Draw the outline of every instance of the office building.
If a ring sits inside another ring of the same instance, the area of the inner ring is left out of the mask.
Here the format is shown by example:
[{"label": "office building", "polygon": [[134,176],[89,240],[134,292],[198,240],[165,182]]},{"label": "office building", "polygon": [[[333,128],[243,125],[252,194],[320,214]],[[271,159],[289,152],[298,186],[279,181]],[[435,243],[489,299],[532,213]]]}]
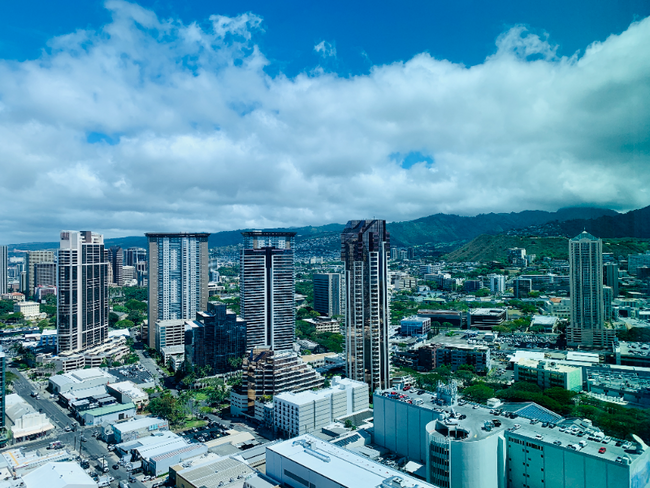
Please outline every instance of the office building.
[{"label": "office building", "polygon": [[275,396],[273,400],[273,423],[275,430],[285,436],[292,437],[318,431],[322,428],[332,424],[335,420],[368,410],[369,406],[369,399],[368,384],[336,376],[332,380],[332,386],[328,388],[298,392],[285,392]]},{"label": "office building", "polygon": [[508,263],[514,266],[521,267],[526,267],[527,263],[526,249],[522,248],[510,248],[507,252]]},{"label": "office building", "polygon": [[499,309],[478,308],[470,310],[469,321],[469,326],[475,328],[488,330],[495,326],[499,325],[506,320],[506,309]]},{"label": "office building", "polygon": [[39,250],[35,251],[28,251],[26,255],[26,279],[23,285],[23,291],[26,292],[27,296],[33,296],[35,285],[35,265],[39,263],[51,263],[55,262],[55,256],[53,251],[43,250]]},{"label": "office building", "polygon": [[277,351],[293,349],[295,322],[295,303],[294,248],[295,232],[278,232],[252,231],[241,233],[244,237],[244,245],[240,255],[240,298],[242,317],[247,323],[247,349],[258,347],[268,347]]},{"label": "office building", "polygon": [[158,320],[155,325],[155,349],[160,352],[164,348],[170,346],[184,346],[185,324],[186,320],[180,319],[171,319],[169,320]]},{"label": "office building", "polygon": [[232,366],[246,354],[246,322],[228,309],[225,304],[209,302],[206,312],[197,312],[197,320],[191,323],[190,328],[193,364],[198,367],[210,366],[214,374],[226,372],[236,369]]},{"label": "office building", "polygon": [[8,292],[8,250],[7,246],[0,246],[0,295]]},{"label": "office building", "polygon": [[650,267],[650,251],[645,251],[647,252],[643,254],[629,255],[628,258],[628,274],[633,276],[637,276],[638,268],[646,266]]},{"label": "office building", "polygon": [[155,324],[160,320],[194,320],[198,311],[206,310],[208,298],[208,233],[147,233],[148,247],[148,321],[142,332],[143,339],[151,348],[155,347]]},{"label": "office building", "polygon": [[475,292],[483,288],[483,284],[481,280],[465,280],[463,283],[463,288],[466,293],[470,293]]},{"label": "office building", "polygon": [[57,279],[58,327],[58,352],[77,352],[101,344],[107,339],[109,306],[108,287],[108,263],[105,259],[103,236],[89,231],[62,231],[60,235],[60,248],[58,254]]},{"label": "office building", "polygon": [[319,439],[309,434],[305,434],[296,438],[269,445],[266,451],[266,475],[289,487],[348,488],[436,488],[429,484],[411,477],[405,473],[376,462],[338,446]]},{"label": "office building", "polygon": [[615,335],[615,330],[604,328],[603,270],[602,255],[602,241],[585,231],[569,241],[570,284],[571,312],[570,324],[567,328],[567,342],[569,347],[609,347]]},{"label": "office building", "polygon": [[431,328],[431,319],[426,317],[412,316],[405,318],[400,321],[400,333],[407,336],[420,335],[426,335]]},{"label": "office building", "polygon": [[143,263],[146,267],[147,259],[147,250],[143,248],[133,247],[123,250],[123,266],[135,266],[139,263]]},{"label": "office building", "polygon": [[543,389],[554,387],[558,387],[573,391],[580,392],[582,389],[583,378],[582,377],[582,368],[548,361],[540,361],[526,358],[517,360],[514,366],[514,380],[534,383]]},{"label": "office building", "polygon": [[34,289],[30,291],[35,292],[38,287],[51,286],[56,286],[56,278],[57,274],[56,271],[57,267],[56,263],[50,262],[52,263],[36,263],[34,266]]},{"label": "office building", "polygon": [[313,275],[314,310],[320,313],[331,317],[345,314],[345,285],[343,275],[336,273],[318,273]]},{"label": "office building", "polygon": [[341,327],[340,322],[336,320],[329,317],[315,317],[317,318],[302,319],[306,322],[314,326],[317,332],[329,332],[339,334],[341,333]]},{"label": "office building", "polygon": [[274,351],[268,348],[255,348],[244,358],[242,367],[243,371],[242,386],[244,393],[248,398],[248,405],[252,406],[256,398],[266,395],[275,395],[288,391],[303,391],[322,387],[324,381],[321,375],[303,362],[295,352],[287,351]]},{"label": "office building", "polygon": [[608,262],[603,264],[603,271],[604,285],[612,288],[613,294],[613,298],[618,297],[619,291],[619,267],[617,263],[612,262]]},{"label": "office building", "polygon": [[522,298],[527,298],[529,293],[533,290],[532,281],[531,279],[520,278],[516,278],[513,282],[513,287],[514,297],[519,299]]},{"label": "office building", "polygon": [[390,371],[388,331],[389,325],[388,272],[387,264],[390,245],[389,234],[384,220],[354,220],[348,222],[341,235],[341,257],[344,262],[346,293],[345,347],[347,376],[352,379],[366,382],[372,390],[390,386]]},{"label": "office building", "polygon": [[608,286],[603,286],[604,315],[604,320],[607,322],[613,320],[613,306],[612,304],[614,297],[613,289]]},{"label": "office building", "polygon": [[107,249],[108,261],[112,270],[112,284],[116,286],[123,286],[124,282],[122,274],[123,260],[123,252],[121,247],[117,246],[112,246]]},{"label": "office building", "polygon": [[470,365],[474,367],[476,372],[489,372],[491,365],[491,359],[490,348],[486,346],[481,346],[460,344],[456,345],[446,344],[441,345],[436,345],[435,351],[436,357],[436,366],[450,365],[454,372],[462,365]]},{"label": "office building", "polygon": [[122,269],[122,278],[123,283],[130,284],[135,280],[137,280],[137,272],[135,267],[133,266],[123,266]]},{"label": "office building", "polygon": [[32,320],[40,318],[45,318],[46,314],[41,314],[40,309],[40,304],[35,302],[29,301],[25,301],[21,302],[14,302],[14,313],[22,313],[25,320]]},{"label": "office building", "polygon": [[488,276],[490,284],[490,292],[493,294],[503,294],[505,291],[505,275],[491,274]]}]

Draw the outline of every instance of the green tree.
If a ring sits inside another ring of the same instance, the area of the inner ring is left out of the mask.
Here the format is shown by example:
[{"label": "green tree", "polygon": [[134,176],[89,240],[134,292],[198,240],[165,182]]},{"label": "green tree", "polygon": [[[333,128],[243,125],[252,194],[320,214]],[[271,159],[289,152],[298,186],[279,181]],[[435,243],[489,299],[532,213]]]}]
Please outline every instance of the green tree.
[{"label": "green tree", "polygon": [[127,319],[123,319],[125,320],[120,320],[114,324],[114,327],[118,329],[129,329],[133,327],[134,327],[134,323]]},{"label": "green tree", "polygon": [[125,307],[130,311],[141,311],[143,312],[147,310],[147,304],[137,300],[133,299],[129,299],[125,304]]},{"label": "green tree", "polygon": [[177,398],[166,392],[159,397],[150,399],[148,409],[153,416],[162,418],[168,420],[173,425],[178,425],[182,423],[185,417],[182,402]]},{"label": "green tree", "polygon": [[488,399],[493,398],[495,393],[493,389],[482,382],[464,389],[463,392],[464,397],[475,402],[484,404]]}]

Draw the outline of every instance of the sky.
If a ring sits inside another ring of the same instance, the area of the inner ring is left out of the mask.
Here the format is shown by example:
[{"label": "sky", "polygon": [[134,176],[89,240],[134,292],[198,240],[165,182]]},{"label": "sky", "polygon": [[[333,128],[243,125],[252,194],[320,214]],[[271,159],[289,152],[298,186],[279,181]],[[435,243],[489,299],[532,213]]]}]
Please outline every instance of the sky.
[{"label": "sky", "polygon": [[592,205],[625,211],[650,205],[650,5],[647,1],[501,2],[456,1],[358,2],[239,1],[201,2],[162,0],[86,2],[40,1],[2,3],[0,13],[0,244],[57,240],[60,229],[92,230],[113,238],[153,231],[207,231],[323,224],[372,217],[400,222],[440,212],[464,215]]}]

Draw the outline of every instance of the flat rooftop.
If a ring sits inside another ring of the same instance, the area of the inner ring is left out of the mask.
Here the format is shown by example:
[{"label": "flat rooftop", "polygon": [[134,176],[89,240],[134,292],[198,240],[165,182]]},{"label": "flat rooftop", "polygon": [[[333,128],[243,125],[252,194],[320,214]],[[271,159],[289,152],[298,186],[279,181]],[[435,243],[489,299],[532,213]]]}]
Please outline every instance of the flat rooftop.
[{"label": "flat rooftop", "polygon": [[539,360],[523,358],[524,359],[520,359],[516,362],[518,366],[523,366],[531,368],[540,369],[557,372],[564,373],[570,373],[580,369],[578,366],[573,366],[557,362],[545,360],[541,361]]},{"label": "flat rooftop", "polygon": [[[310,435],[306,434],[283,442],[268,446],[266,451],[272,451],[321,475],[343,486],[359,488],[375,488],[391,477],[400,477],[403,481],[402,488],[436,488],[432,485],[410,477],[404,473],[390,468]],[[269,466],[267,462],[267,471],[269,471]]]}]

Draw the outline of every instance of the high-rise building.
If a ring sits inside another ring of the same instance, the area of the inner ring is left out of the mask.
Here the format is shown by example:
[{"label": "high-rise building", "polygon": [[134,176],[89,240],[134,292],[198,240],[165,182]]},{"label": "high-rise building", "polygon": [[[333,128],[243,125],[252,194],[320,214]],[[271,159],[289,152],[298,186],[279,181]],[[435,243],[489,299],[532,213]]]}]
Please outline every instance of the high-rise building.
[{"label": "high-rise building", "polygon": [[643,254],[628,255],[628,274],[636,277],[638,268],[645,266],[650,266],[650,251],[647,251]]},{"label": "high-rise building", "polygon": [[352,379],[366,382],[372,391],[378,388],[390,388],[389,344],[388,337],[389,319],[388,274],[387,261],[390,248],[389,234],[384,220],[354,220],[348,222],[341,236],[341,256],[344,263],[345,275],[346,295],[345,346],[347,376]]},{"label": "high-rise building", "polygon": [[604,284],[612,289],[614,298],[618,297],[619,291],[619,284],[618,275],[619,267],[617,263],[610,262],[604,264],[603,270]]},{"label": "high-rise building", "polygon": [[603,275],[602,250],[602,241],[585,231],[569,241],[570,287],[571,309],[571,317],[570,324],[567,328],[567,342],[570,347],[609,347],[615,334],[613,329],[604,329]]},{"label": "high-rise building", "polygon": [[60,235],[60,245],[57,269],[58,307],[58,328],[57,339],[59,352],[77,352],[101,344],[107,339],[108,331],[109,300],[108,291],[108,263],[105,259],[103,236],[89,231],[62,231]]},{"label": "high-rise building", "polygon": [[1,345],[0,348],[0,427],[5,427],[5,411],[6,379],[6,356]]},{"label": "high-rise building", "polygon": [[228,310],[225,304],[209,302],[206,311],[197,312],[197,320],[191,324],[192,346],[192,354],[193,364],[198,367],[211,366],[214,374],[233,370],[237,365],[237,361],[242,359],[246,351],[246,322],[234,313]]},{"label": "high-rise building", "polygon": [[35,281],[35,265],[39,263],[51,263],[55,262],[54,252],[46,250],[39,250],[35,251],[29,251],[26,256],[26,287],[24,291],[28,297],[34,295]]},{"label": "high-rise building", "polygon": [[241,233],[244,237],[244,246],[240,255],[240,298],[242,317],[247,323],[247,349],[258,347],[270,347],[273,351],[292,350],[295,333],[295,297],[294,248],[295,232],[278,232],[252,231]]},{"label": "high-rise building", "polygon": [[142,329],[143,340],[153,349],[156,344],[155,323],[160,320],[185,319],[195,319],[197,311],[206,310],[208,295],[208,241],[209,233],[147,233],[148,243],[148,317],[147,326]]},{"label": "high-rise building", "polygon": [[505,275],[491,274],[488,277],[490,281],[490,292],[493,294],[503,294],[505,291]]},{"label": "high-rise building", "polygon": [[147,263],[147,250],[143,248],[133,247],[124,250],[123,255],[124,253],[123,266],[132,266],[136,267],[137,263]]},{"label": "high-rise building", "polygon": [[341,315],[345,315],[345,283],[342,275],[338,273],[319,273],[313,275],[314,306],[314,310],[322,314],[330,316]]},{"label": "high-rise building", "polygon": [[123,273],[122,269],[123,263],[123,255],[122,248],[118,246],[112,246],[107,249],[108,261],[111,267],[112,271],[112,284],[119,286],[123,286],[124,282],[123,277]]},{"label": "high-rise building", "polygon": [[56,286],[56,278],[57,274],[56,271],[57,267],[56,263],[38,263],[34,265],[34,292],[37,287],[42,286]]},{"label": "high-rise building", "polygon": [[611,287],[607,286],[603,286],[604,311],[604,321],[611,321],[613,318],[613,307],[612,302],[614,298],[613,291]]},{"label": "high-rise building", "polygon": [[7,246],[0,246],[0,294],[4,294],[7,293],[8,283],[8,250]]}]

